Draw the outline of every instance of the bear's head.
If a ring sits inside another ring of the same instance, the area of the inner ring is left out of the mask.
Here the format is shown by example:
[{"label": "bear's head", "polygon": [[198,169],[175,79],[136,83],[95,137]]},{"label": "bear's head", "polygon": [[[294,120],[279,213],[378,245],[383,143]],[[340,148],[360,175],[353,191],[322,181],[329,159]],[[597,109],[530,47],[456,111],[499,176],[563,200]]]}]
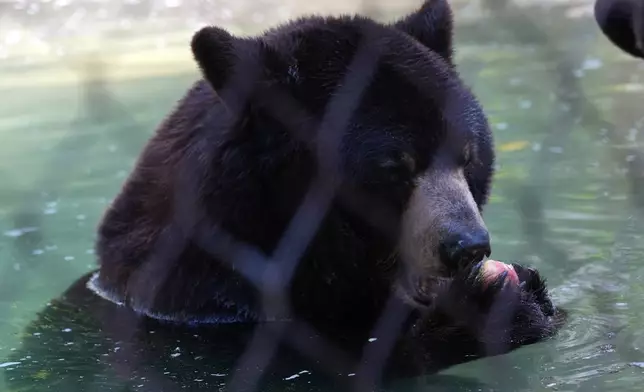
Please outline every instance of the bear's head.
[{"label": "bear's head", "polygon": [[[386,26],[362,17],[308,18],[296,20],[253,38],[236,37],[219,27],[205,27],[193,37],[192,50],[203,75],[235,118],[235,131],[228,146],[235,146],[238,159],[241,149],[246,150],[247,172],[254,172],[267,184],[257,196],[266,223],[252,222],[264,228],[251,234],[248,222],[241,224],[223,219],[226,229],[271,253],[315,177],[327,173],[327,180],[336,184],[337,195],[309,250],[308,274],[315,270],[320,281],[346,280],[347,285],[360,284],[347,270],[365,275],[365,268],[378,269],[387,280],[397,272],[396,288],[410,300],[427,279],[446,278],[490,255],[490,238],[480,213],[489,195],[494,159],[491,132],[481,106],[461,80],[452,61],[452,15],[446,0],[432,0],[410,15]],[[233,161],[231,151],[219,153]],[[377,280],[378,273],[369,273],[369,280]],[[215,214],[233,213],[223,209]]]},{"label": "bear's head", "polygon": [[[301,145],[315,146],[305,158],[289,157],[291,167],[275,165],[281,170],[269,170],[269,166],[280,158],[276,155],[271,162],[264,162],[266,180],[278,183],[303,176],[294,175],[293,171],[305,171],[310,180],[325,167],[335,168],[343,187],[359,192],[378,207],[361,215],[387,213],[388,238],[380,238],[371,227],[362,226],[340,199],[329,214],[344,214],[344,219],[327,219],[322,232],[350,233],[363,247],[373,235],[372,246],[381,252],[365,262],[379,263],[385,259],[397,264],[403,277],[400,287],[412,299],[419,284],[428,278],[447,277],[490,254],[490,238],[480,212],[488,196],[493,170],[494,156],[490,129],[480,105],[459,77],[452,62],[452,12],[444,0],[427,1],[417,12],[386,26],[361,17],[311,18],[297,20],[252,39],[235,37],[218,27],[205,27],[193,37],[192,46],[195,57],[209,83],[233,113],[240,113],[239,127],[262,123],[264,129],[243,132],[263,135],[266,145],[278,138],[295,151],[300,151]],[[294,193],[301,197],[308,184],[290,183]],[[353,247],[354,243],[340,241],[327,246]],[[262,160],[261,143],[257,143],[257,156],[249,159]],[[299,198],[291,195],[281,197],[294,203]],[[320,149],[324,141],[335,149]]]}]

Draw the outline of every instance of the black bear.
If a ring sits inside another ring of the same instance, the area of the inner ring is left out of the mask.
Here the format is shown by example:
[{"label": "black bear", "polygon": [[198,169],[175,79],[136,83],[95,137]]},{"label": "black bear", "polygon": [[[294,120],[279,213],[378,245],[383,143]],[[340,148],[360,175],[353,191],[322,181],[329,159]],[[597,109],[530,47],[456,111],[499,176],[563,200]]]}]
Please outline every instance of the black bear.
[{"label": "black bear", "polygon": [[634,57],[644,58],[644,3],[640,0],[596,0],[594,7],[594,16],[602,32],[612,43],[623,51]]},{"label": "black bear", "polygon": [[[490,192],[494,159],[492,135],[481,106],[459,76],[452,57],[452,13],[446,0],[429,0],[415,12],[389,25],[359,16],[301,18],[251,38],[235,37],[219,27],[205,27],[192,37],[192,52],[205,78],[192,87],[146,145],[134,169],[100,223],[97,242],[98,272],[85,276],[49,306],[29,331],[19,356],[44,359],[42,340],[49,340],[53,355],[97,366],[87,355],[111,357],[115,340],[124,343],[138,361],[126,374],[139,384],[143,370],[152,367],[170,372],[172,351],[189,352],[203,387],[213,386],[214,369],[229,370],[245,349],[255,326],[286,323],[286,335],[295,338],[304,324],[347,355],[348,361],[331,364],[351,373],[386,309],[404,309],[399,328],[383,335],[394,345],[383,369],[383,378],[425,374],[488,355],[496,355],[554,336],[566,315],[552,304],[542,279],[536,270],[513,264],[514,281],[506,280],[507,272],[496,274],[492,281],[480,278],[484,259],[491,254],[490,237],[480,214]],[[38,365],[21,364],[10,375],[13,382],[34,378]],[[75,345],[63,346],[66,327],[83,335]],[[122,320],[131,320],[134,333],[111,333]],[[289,372],[282,361],[273,361],[271,370],[283,376]],[[77,383],[68,369],[55,377]],[[208,370],[194,363],[196,357],[209,359]],[[116,373],[124,364],[116,360],[108,367]]]}]

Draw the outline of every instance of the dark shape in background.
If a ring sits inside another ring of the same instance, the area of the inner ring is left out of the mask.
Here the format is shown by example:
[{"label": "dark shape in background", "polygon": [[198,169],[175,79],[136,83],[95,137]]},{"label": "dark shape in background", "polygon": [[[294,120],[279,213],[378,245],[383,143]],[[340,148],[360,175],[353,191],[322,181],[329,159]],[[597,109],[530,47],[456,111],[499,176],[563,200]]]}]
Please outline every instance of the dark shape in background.
[{"label": "dark shape in background", "polygon": [[640,0],[597,0],[595,3],[594,12],[595,18],[601,30],[611,42],[625,52],[635,57],[644,58],[644,1]]}]

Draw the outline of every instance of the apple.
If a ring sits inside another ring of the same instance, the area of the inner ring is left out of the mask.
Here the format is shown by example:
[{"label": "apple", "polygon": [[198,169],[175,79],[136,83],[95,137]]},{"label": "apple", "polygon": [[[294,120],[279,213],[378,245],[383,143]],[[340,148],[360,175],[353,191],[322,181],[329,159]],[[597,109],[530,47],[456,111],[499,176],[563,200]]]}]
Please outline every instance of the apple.
[{"label": "apple", "polygon": [[510,283],[518,286],[520,282],[517,274],[512,265],[504,263],[500,261],[488,259],[484,263],[481,269],[482,278],[485,284],[486,285],[492,282],[501,274],[505,271],[509,272],[508,273],[505,281]]}]

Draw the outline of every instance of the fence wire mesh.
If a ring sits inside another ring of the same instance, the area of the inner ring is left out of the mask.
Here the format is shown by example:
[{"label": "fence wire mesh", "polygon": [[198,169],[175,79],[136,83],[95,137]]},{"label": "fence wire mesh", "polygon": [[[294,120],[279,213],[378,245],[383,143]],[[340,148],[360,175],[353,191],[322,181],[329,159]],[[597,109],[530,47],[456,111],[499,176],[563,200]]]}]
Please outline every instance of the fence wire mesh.
[{"label": "fence wire mesh", "polygon": [[[245,59],[236,65],[237,75],[220,93],[229,106],[230,116],[237,116],[249,96],[229,95],[244,92],[257,99],[299,139],[314,147],[319,169],[304,198],[272,254],[267,256],[249,244],[241,243],[226,232],[203,219],[207,215],[202,200],[195,199],[204,164],[198,161],[203,151],[189,151],[178,170],[181,174],[174,190],[173,224],[187,237],[220,260],[230,262],[261,294],[264,317],[279,322],[259,324],[255,329],[228,385],[229,390],[256,391],[264,371],[271,363],[280,343],[284,342],[331,372],[339,368],[354,369],[355,377],[341,379],[355,391],[374,391],[409,310],[393,299],[388,302],[372,332],[375,341],[365,345],[361,358],[356,359],[322,337],[308,324],[295,318],[289,306],[287,287],[300,260],[334,200],[340,200],[342,204],[389,236],[394,236],[391,212],[383,205],[357,190],[340,186],[338,147],[347,123],[371,80],[380,54],[371,40],[365,39],[328,106],[321,122],[312,137],[310,116],[301,104],[280,90],[253,91],[259,61]],[[504,196],[516,206],[525,240],[531,250],[568,273],[579,267],[577,263],[568,263],[568,253],[548,240],[548,220],[545,216],[544,207],[556,155],[552,150],[568,143],[575,126],[601,133],[608,145],[626,145],[629,138],[603,117],[595,102],[588,98],[575,75],[580,58],[576,53],[558,44],[558,39],[532,15],[530,6],[520,6],[508,1],[483,0],[477,5],[490,16],[485,22],[470,21],[461,23],[467,29],[481,29],[480,23],[494,24],[499,33],[507,25],[506,31],[519,47],[538,47],[543,63],[552,64],[554,112],[539,154],[532,166],[528,179],[503,189]],[[261,19],[257,8],[275,6],[270,2],[195,1],[184,1],[180,7],[172,7],[171,1],[103,2],[74,4],[61,8],[67,17],[33,20],[27,16],[60,2],[0,2],[0,21],[9,21],[26,29],[38,27],[40,36],[66,30],[53,20],[64,21],[63,26],[78,22],[90,9],[117,17],[125,14],[132,25],[146,18],[153,19],[169,13],[178,13],[178,19],[195,20],[200,13],[212,14],[212,6],[221,9],[209,23],[226,22],[233,15],[253,21]],[[107,65],[98,56],[85,67],[70,65],[81,81],[84,111],[79,126],[108,123],[116,116],[130,124],[121,133],[141,133],[136,116],[111,93],[103,80]],[[41,224],[42,216],[31,207],[38,196],[36,192],[9,216],[16,230],[31,227],[31,235],[19,236],[14,243],[16,258],[31,256],[34,249],[47,242],[46,233]],[[635,148],[610,148],[613,161],[623,170],[631,187],[630,197],[638,215],[644,207],[644,155]],[[167,248],[160,248],[153,272],[155,283],[171,278],[173,258],[182,245],[168,240]],[[116,374],[126,379],[138,371],[137,350],[122,350],[112,361]],[[69,166],[69,156],[58,153],[47,165],[38,184],[44,189],[57,189],[50,181]],[[146,391],[181,390],[183,386],[159,373],[146,372]],[[111,320],[103,329],[113,331],[125,342],[139,327],[140,320]],[[72,135],[55,148],[61,151],[83,151],[92,143]],[[362,12],[380,17],[388,12],[385,4],[364,0],[361,5]],[[124,145],[131,157],[138,155],[140,145]],[[19,285],[13,284],[9,296],[20,296]],[[11,266],[3,265],[3,277],[11,276]],[[590,3],[581,1],[565,4],[569,8]],[[86,156],[74,160],[74,165],[81,165]],[[410,2],[404,5],[410,9],[418,5]],[[273,13],[283,12],[283,7]]]}]

